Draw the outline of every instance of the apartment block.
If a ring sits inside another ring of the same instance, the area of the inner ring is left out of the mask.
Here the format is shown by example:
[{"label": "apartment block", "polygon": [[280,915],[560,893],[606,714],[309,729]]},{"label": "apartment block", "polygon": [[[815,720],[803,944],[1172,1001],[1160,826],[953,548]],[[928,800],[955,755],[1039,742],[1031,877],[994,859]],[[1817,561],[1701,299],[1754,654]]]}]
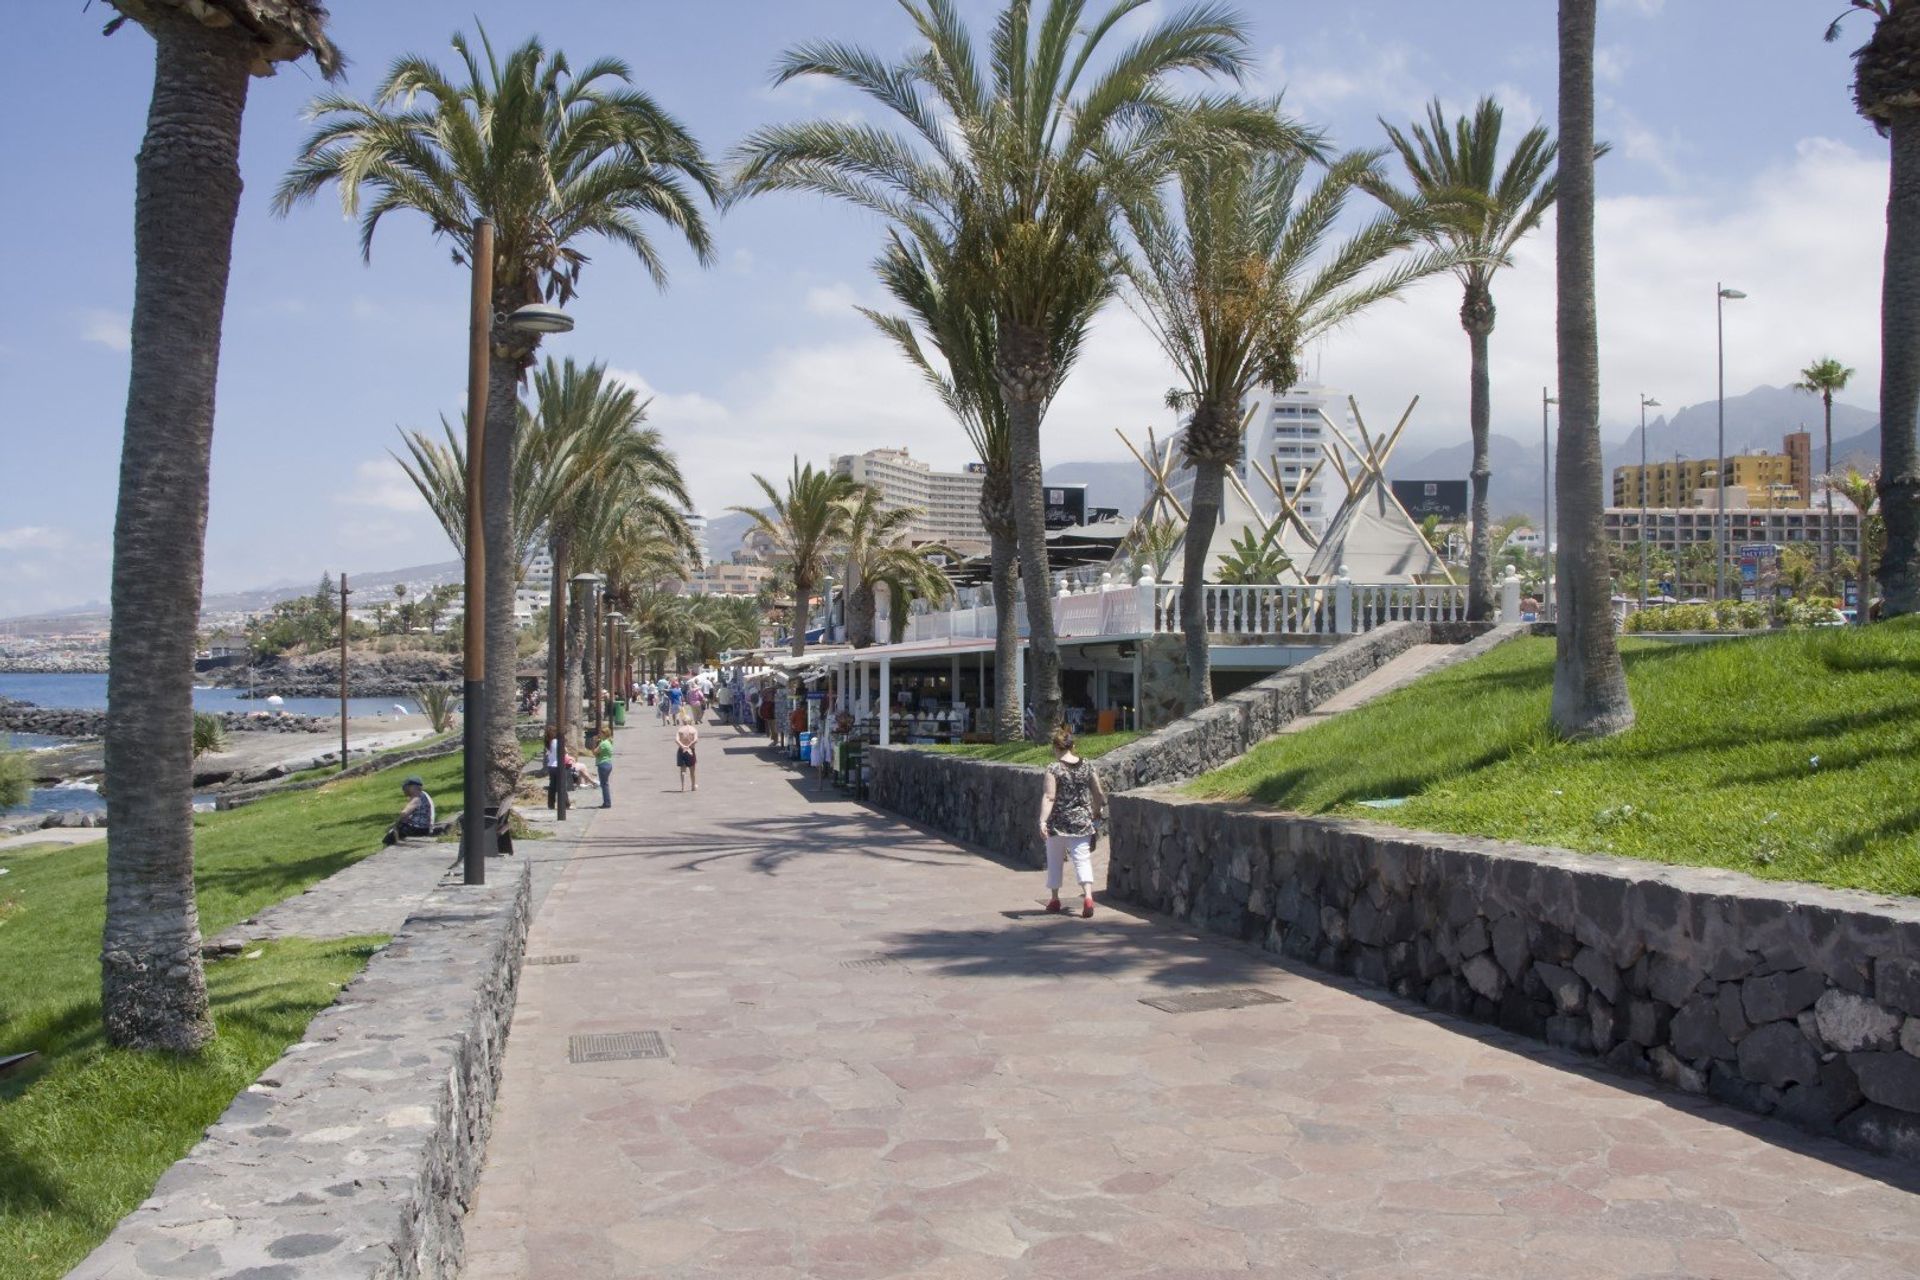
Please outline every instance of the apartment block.
[{"label": "apartment block", "polygon": [[910,539],[921,542],[941,542],[969,555],[984,550],[989,540],[977,510],[985,473],[977,463],[957,472],[935,470],[928,462],[914,459],[904,447],[875,449],[858,455],[838,455],[830,460],[832,470],[878,490],[882,505],[889,509],[909,509],[918,513],[908,532]]}]

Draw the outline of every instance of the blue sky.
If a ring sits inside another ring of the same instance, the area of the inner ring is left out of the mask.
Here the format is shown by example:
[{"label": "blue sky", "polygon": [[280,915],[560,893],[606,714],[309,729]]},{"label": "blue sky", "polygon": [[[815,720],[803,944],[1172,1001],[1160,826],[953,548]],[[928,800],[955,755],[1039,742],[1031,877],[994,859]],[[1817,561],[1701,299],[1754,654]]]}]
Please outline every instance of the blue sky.
[{"label": "blue sky", "polygon": [[[1832,351],[1861,371],[1849,400],[1874,402],[1885,145],[1851,111],[1847,51],[1865,35],[1860,23],[1839,46],[1819,41],[1830,8],[1800,0],[1602,0],[1599,124],[1616,151],[1602,165],[1599,215],[1603,394],[1611,431],[1624,431],[1642,389],[1678,406],[1713,394],[1712,285],[1722,278],[1753,295],[1729,320],[1728,386],[1786,382],[1807,359]],[[331,196],[279,220],[268,201],[306,128],[300,112],[322,84],[309,67],[254,83],[244,126],[242,203],[221,365],[206,576],[210,591],[446,559],[449,548],[387,456],[398,425],[431,426],[462,403],[465,277],[417,218],[396,215],[382,227],[369,265]],[[13,175],[0,217],[8,307],[0,308],[0,375],[8,389],[0,449],[0,617],[105,598],[127,358],[133,167],[151,84],[152,42],[135,27],[103,40],[103,4],[22,4],[0,49],[0,170]],[[881,230],[871,217],[805,197],[770,197],[717,219],[718,264],[708,272],[670,243],[671,290],[657,294],[635,264],[598,245],[574,310],[579,328],[548,349],[620,369],[655,394],[654,419],[682,454],[699,505],[713,513],[750,498],[750,472],[783,470],[789,459],[898,443],[945,466],[964,461],[964,445],[938,407],[850,307],[877,298],[868,270]],[[888,0],[478,0],[341,3],[332,30],[351,61],[344,89],[364,96],[402,51],[449,60],[448,36],[481,20],[501,45],[537,33],[576,60],[614,54],[718,156],[764,121],[865,111],[852,94],[810,86],[766,87],[775,54],[798,40],[828,35],[899,53],[907,24]],[[1554,6],[1547,0],[1241,1],[1261,64],[1254,83],[1351,146],[1380,142],[1376,116],[1406,121],[1435,93],[1454,111],[1494,92],[1516,126],[1552,117]],[[1451,443],[1465,423],[1465,353],[1455,285],[1439,280],[1333,337],[1315,354],[1322,379],[1395,416],[1412,393],[1423,397],[1406,449]],[[1120,308],[1104,318],[1047,426],[1050,460],[1124,456],[1112,430],[1164,421],[1165,365],[1135,318]],[[1528,429],[1552,363],[1550,230],[1530,243],[1496,287],[1501,323],[1492,340],[1496,429]],[[995,4],[964,3],[984,24]]]}]

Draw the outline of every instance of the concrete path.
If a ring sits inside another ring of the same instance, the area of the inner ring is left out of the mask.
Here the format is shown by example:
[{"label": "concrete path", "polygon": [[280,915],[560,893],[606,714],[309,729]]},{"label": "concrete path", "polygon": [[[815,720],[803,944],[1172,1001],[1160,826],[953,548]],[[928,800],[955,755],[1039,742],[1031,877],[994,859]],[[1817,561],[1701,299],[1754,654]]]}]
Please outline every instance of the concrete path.
[{"label": "concrete path", "polygon": [[1278,732],[1282,734],[1296,733],[1321,723],[1339,713],[1353,709],[1410,683],[1434,668],[1444,665],[1459,653],[1459,646],[1447,644],[1420,644],[1398,654],[1366,677],[1342,690],[1315,707],[1284,725]]},{"label": "concrete path", "polygon": [[[673,791],[665,731],[647,724],[623,732],[614,810],[597,816],[531,929],[524,976],[486,1170],[467,1224],[468,1278],[634,1276],[846,1280],[864,1277],[1668,1277],[1860,1279],[1920,1275],[1920,1184],[1898,1166],[1762,1121],[1605,1074],[1483,1027],[1463,1025],[1233,945],[1104,906],[1090,922],[1040,912],[1040,876],[1011,869],[838,798],[824,798],[723,729],[706,736],[699,794]],[[570,1062],[571,1037],[652,1032],[667,1057]],[[1165,1012],[1142,1001],[1223,988],[1257,988],[1284,1001],[1213,1012]]]},{"label": "concrete path", "polygon": [[55,827],[38,829],[0,838],[0,852],[29,846],[60,845],[72,846],[91,843],[106,839],[107,829],[102,827],[90,828]]}]

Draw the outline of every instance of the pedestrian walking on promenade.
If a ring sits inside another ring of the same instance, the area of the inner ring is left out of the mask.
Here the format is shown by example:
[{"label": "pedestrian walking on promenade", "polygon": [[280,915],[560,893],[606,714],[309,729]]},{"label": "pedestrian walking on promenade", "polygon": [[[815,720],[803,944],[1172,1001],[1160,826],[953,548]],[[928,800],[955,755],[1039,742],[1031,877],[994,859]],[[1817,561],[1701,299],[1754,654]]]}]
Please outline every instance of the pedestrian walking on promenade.
[{"label": "pedestrian walking on promenade", "polygon": [[1092,854],[1097,838],[1097,820],[1105,815],[1106,795],[1094,767],[1075,753],[1073,732],[1065,724],[1054,729],[1051,742],[1056,759],[1046,770],[1039,820],[1047,851],[1047,885],[1050,895],[1047,912],[1062,911],[1059,893],[1063,880],[1063,863],[1070,857],[1083,895],[1081,917],[1090,917],[1094,914]]},{"label": "pedestrian walking on promenade", "polygon": [[693,719],[696,725],[704,723],[707,702],[705,691],[701,682],[696,679],[692,683],[688,693],[688,699],[692,712]]},{"label": "pedestrian walking on promenade", "polygon": [[675,758],[683,793],[691,780],[693,790],[697,792],[697,751],[698,731],[690,713],[684,711],[679,715],[675,736]]},{"label": "pedestrian walking on promenade", "polygon": [[561,785],[561,759],[563,748],[556,726],[550,723],[545,728],[545,746],[544,765],[548,777],[547,806],[550,810],[557,808]]},{"label": "pedestrian walking on promenade", "polygon": [[610,779],[613,771],[614,753],[612,727],[608,726],[603,731],[603,735],[596,749],[596,758],[598,778],[602,794],[602,809],[611,808]]}]

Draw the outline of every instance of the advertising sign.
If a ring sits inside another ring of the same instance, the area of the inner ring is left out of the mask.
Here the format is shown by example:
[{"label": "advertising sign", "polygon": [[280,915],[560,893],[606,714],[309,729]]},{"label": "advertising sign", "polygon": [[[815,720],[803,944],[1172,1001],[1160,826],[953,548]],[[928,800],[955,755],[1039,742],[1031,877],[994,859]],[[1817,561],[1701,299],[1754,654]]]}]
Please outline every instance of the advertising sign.
[{"label": "advertising sign", "polygon": [[1468,483],[1463,480],[1393,480],[1390,485],[1394,496],[1416,521],[1432,515],[1448,521],[1466,519],[1469,510]]},{"label": "advertising sign", "polygon": [[1046,529],[1053,530],[1083,525],[1086,518],[1086,487],[1083,483],[1062,485],[1047,485],[1044,490]]}]

